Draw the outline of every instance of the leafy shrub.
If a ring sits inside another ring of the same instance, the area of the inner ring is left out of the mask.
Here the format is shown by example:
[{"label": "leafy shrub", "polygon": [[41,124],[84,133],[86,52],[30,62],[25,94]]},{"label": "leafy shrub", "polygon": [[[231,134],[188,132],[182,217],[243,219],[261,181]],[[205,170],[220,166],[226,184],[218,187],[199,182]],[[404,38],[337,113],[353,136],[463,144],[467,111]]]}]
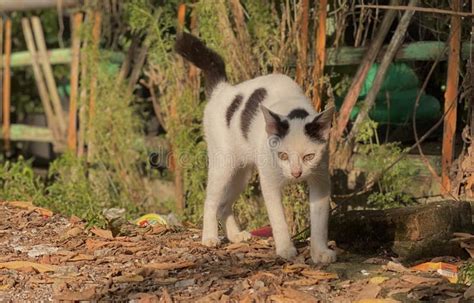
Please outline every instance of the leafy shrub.
[{"label": "leafy shrub", "polygon": [[356,140],[361,143],[358,147],[358,151],[363,157],[359,164],[360,168],[368,173],[371,178],[383,172],[383,174],[376,183],[378,191],[371,194],[368,198],[368,205],[380,209],[392,208],[402,206],[410,205],[415,203],[413,197],[406,193],[405,189],[409,187],[412,179],[418,172],[416,168],[407,159],[403,159],[398,162],[391,168],[385,172],[382,171],[399,158],[403,151],[398,143],[392,143],[380,144],[377,134],[377,123],[369,119],[362,125]]}]

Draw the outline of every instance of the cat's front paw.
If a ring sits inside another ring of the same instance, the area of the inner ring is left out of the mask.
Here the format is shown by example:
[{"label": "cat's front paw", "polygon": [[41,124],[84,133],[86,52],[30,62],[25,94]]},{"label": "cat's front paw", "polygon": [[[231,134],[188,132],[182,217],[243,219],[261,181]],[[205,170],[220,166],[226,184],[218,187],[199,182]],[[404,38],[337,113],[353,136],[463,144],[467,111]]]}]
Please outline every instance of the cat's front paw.
[{"label": "cat's front paw", "polygon": [[228,237],[230,242],[237,243],[244,242],[250,239],[251,238],[251,234],[249,232],[245,231],[241,231],[233,235],[229,235]]},{"label": "cat's front paw", "polygon": [[328,264],[336,261],[337,257],[336,256],[336,252],[328,248],[324,248],[322,249],[311,249],[311,257],[314,263],[319,263]]},{"label": "cat's front paw", "polygon": [[202,241],[202,245],[209,247],[215,247],[219,246],[221,242],[219,238],[215,237],[203,237]]},{"label": "cat's front paw", "polygon": [[290,246],[282,249],[278,249],[276,250],[276,254],[281,257],[288,260],[296,256],[297,255],[297,251],[295,247],[294,246]]}]

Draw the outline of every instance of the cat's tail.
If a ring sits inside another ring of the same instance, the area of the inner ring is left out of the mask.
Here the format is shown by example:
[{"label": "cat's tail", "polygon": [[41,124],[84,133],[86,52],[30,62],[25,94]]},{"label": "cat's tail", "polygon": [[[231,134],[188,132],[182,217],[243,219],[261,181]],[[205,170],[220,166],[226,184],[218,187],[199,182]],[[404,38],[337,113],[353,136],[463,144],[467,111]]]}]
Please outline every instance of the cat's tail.
[{"label": "cat's tail", "polygon": [[175,45],[175,51],[183,57],[198,67],[204,72],[206,92],[209,96],[213,90],[219,83],[227,80],[225,69],[225,64],[221,56],[211,49],[207,47],[199,38],[187,33],[179,33]]}]

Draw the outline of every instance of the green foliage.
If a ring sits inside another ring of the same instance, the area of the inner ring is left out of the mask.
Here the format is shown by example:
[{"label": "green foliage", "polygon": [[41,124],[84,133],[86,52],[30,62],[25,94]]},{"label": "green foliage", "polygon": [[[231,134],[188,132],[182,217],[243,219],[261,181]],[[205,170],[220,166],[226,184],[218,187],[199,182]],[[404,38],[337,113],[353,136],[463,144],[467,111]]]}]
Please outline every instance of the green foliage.
[{"label": "green foliage", "polygon": [[469,260],[460,268],[459,273],[458,279],[459,283],[470,285],[474,282],[474,262],[471,260]]},{"label": "green foliage", "polygon": [[105,221],[101,215],[102,209],[110,205],[110,201],[108,195],[101,195],[93,188],[98,186],[98,184],[91,183],[87,175],[87,165],[84,159],[81,159],[70,153],[66,153],[50,165],[49,176],[50,184],[46,189],[46,197],[39,204],[52,210],[67,215],[74,215],[86,219],[89,224],[94,225],[104,225]]},{"label": "green foliage", "polygon": [[262,74],[265,74],[269,72],[270,63],[284,59],[282,58],[278,58],[277,54],[278,50],[279,22],[278,18],[272,12],[273,8],[270,1],[260,0],[255,1],[253,0],[242,1],[248,13],[249,19],[247,24],[249,33],[253,43],[252,53],[258,61]]},{"label": "green foliage", "polygon": [[16,162],[6,161],[0,169],[0,200],[21,201],[36,201],[43,196],[44,187],[39,178],[35,176],[34,172],[31,166],[31,161],[26,161],[23,157],[19,157]]},{"label": "green foliage", "polygon": [[[377,181],[378,192],[372,193],[368,198],[368,204],[373,207],[381,209],[410,205],[415,203],[413,199],[409,194],[405,193],[405,189],[409,187],[412,179],[417,173],[416,168],[406,159],[402,159],[390,169],[383,173],[382,177]],[[398,143],[392,143],[380,144],[377,134],[377,123],[369,119],[366,120],[361,127],[356,139],[360,143],[358,151],[363,157],[358,165],[372,177],[382,172],[387,167],[400,157],[403,151]]]}]

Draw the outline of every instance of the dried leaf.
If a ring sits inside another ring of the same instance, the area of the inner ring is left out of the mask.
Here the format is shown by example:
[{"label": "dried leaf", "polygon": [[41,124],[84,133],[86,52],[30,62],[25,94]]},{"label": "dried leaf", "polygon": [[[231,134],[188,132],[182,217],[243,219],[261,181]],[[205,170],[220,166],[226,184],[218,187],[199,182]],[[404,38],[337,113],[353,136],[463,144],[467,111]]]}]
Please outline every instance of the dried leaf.
[{"label": "dried leaf", "polygon": [[337,279],[339,278],[337,274],[335,273],[331,273],[315,270],[305,269],[300,273],[303,275],[309,278],[316,280],[328,280]]},{"label": "dried leaf", "polygon": [[39,213],[39,214],[43,216],[51,217],[53,216],[53,212],[47,209],[35,206],[30,202],[20,201],[9,201],[5,203],[8,205],[8,206],[23,209],[30,211],[35,211]]},{"label": "dried leaf", "polygon": [[79,254],[69,259],[68,261],[90,261],[95,259],[95,257],[91,255],[83,254]]},{"label": "dried leaf", "polygon": [[441,279],[434,278],[430,278],[422,277],[414,275],[403,275],[401,278],[401,280],[414,284],[422,284],[435,285],[441,282]]},{"label": "dried leaf", "polygon": [[114,239],[112,232],[110,230],[106,230],[95,227],[92,227],[90,231],[94,234],[102,238],[109,239]]},{"label": "dried leaf", "polygon": [[309,286],[317,284],[320,280],[316,279],[312,279],[306,278],[304,279],[300,279],[289,281],[284,282],[284,285],[289,286]]},{"label": "dried leaf", "polygon": [[162,297],[161,295],[160,302],[169,303],[173,303],[173,301],[167,289],[168,288],[163,288]]},{"label": "dried leaf", "polygon": [[63,290],[55,296],[56,301],[57,300],[76,301],[88,301],[92,300],[95,296],[96,295],[96,291],[95,287],[90,287],[80,291],[73,291],[66,289]]},{"label": "dried leaf", "polygon": [[359,300],[375,299],[378,295],[380,292],[382,288],[376,284],[368,283],[358,294],[356,298],[356,300],[361,301]]},{"label": "dried leaf", "polygon": [[396,263],[391,261],[389,261],[383,268],[388,271],[401,272],[410,272],[410,270],[401,264],[400,263]]},{"label": "dried leaf", "polygon": [[186,268],[195,265],[195,263],[190,261],[181,261],[177,262],[173,262],[155,263],[150,263],[144,266],[147,268],[151,268],[161,270],[170,270]]},{"label": "dried leaf", "polygon": [[313,296],[307,293],[297,290],[290,288],[283,288],[281,290],[284,297],[295,302],[306,302],[310,303],[313,302],[315,303],[319,301]]},{"label": "dried leaf", "polygon": [[75,226],[67,231],[66,232],[61,238],[61,241],[78,236],[79,235],[83,232],[83,229],[79,227]]},{"label": "dried leaf", "polygon": [[130,274],[132,275],[128,275],[113,277],[112,280],[115,283],[125,283],[142,282],[144,279],[144,277],[140,275],[134,274]]},{"label": "dried leaf", "polygon": [[353,303],[397,303],[401,302],[396,300],[390,299],[362,299],[364,300],[359,300]]},{"label": "dried leaf", "polygon": [[474,299],[474,285],[471,285],[464,293],[464,295],[463,295],[465,299]]},{"label": "dried leaf", "polygon": [[369,283],[376,284],[376,285],[380,284],[389,279],[388,277],[378,276],[376,277],[374,277],[369,280]]},{"label": "dried leaf", "polygon": [[130,302],[147,303],[158,303],[159,301],[158,297],[154,294],[146,293],[135,293],[130,295],[129,294],[128,299],[132,301]]},{"label": "dried leaf", "polygon": [[219,291],[215,291],[197,300],[196,303],[201,303],[214,302],[219,301],[219,300],[221,297],[227,290],[217,290]]},{"label": "dried leaf", "polygon": [[0,268],[4,268],[16,270],[28,270],[28,268],[33,268],[37,271],[42,273],[47,272],[53,272],[55,271],[59,268],[55,265],[43,264],[27,261],[9,261],[11,262],[6,262],[0,263]]}]

